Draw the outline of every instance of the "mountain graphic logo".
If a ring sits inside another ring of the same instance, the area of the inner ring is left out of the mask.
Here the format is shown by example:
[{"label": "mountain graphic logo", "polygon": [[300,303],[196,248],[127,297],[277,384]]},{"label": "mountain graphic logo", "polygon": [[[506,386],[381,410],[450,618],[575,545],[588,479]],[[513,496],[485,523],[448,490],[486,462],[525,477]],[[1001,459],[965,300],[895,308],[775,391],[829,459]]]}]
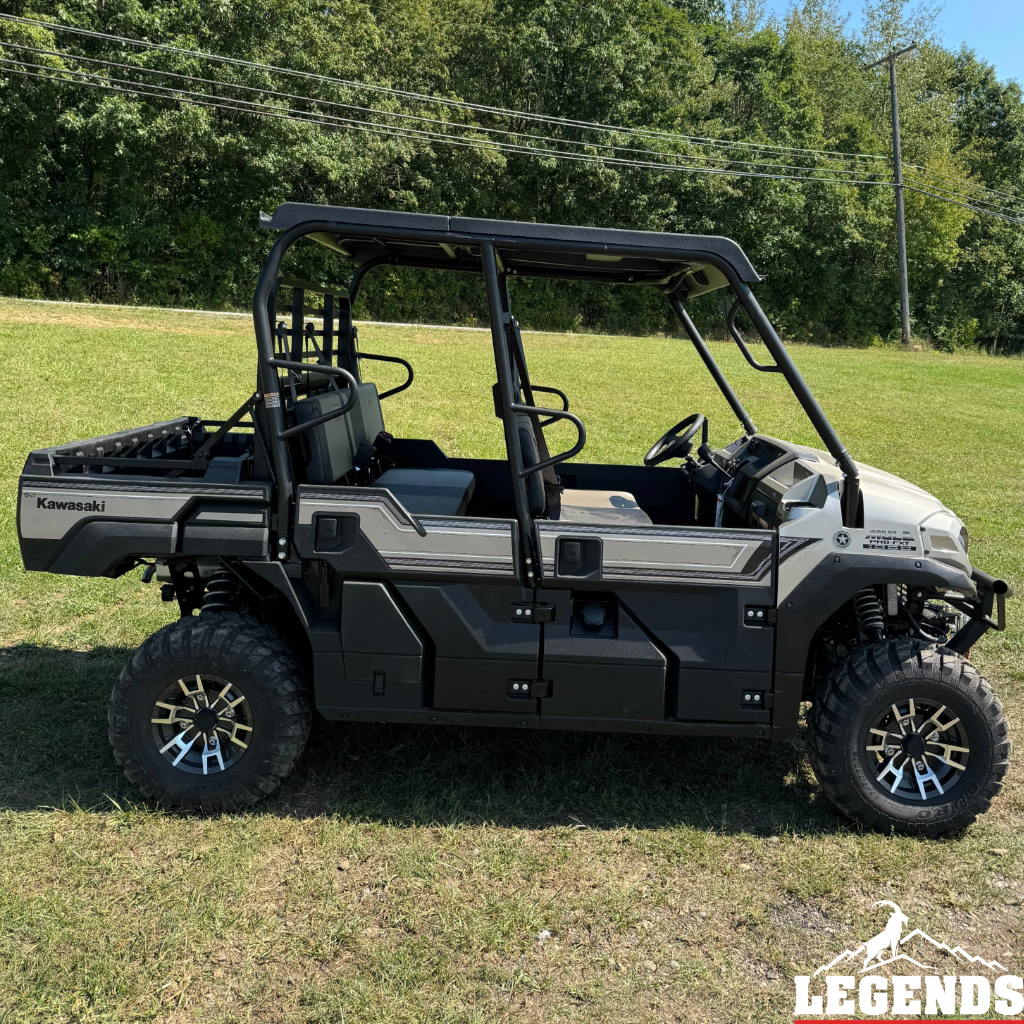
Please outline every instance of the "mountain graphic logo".
[{"label": "mountain graphic logo", "polygon": [[[860,964],[856,973],[862,974],[899,961],[906,961],[923,970],[933,972],[939,969],[923,960],[936,958],[936,954],[946,954],[964,965],[979,966],[1000,974],[1007,974],[1007,969],[997,961],[970,954],[959,945],[952,947],[935,939],[919,928],[915,928],[904,936],[903,931],[909,920],[897,904],[887,900],[874,903],[873,908],[886,906],[892,909],[883,930],[852,949],[844,950],[831,961],[819,967],[812,977],[829,972],[839,965],[853,962]],[[909,949],[924,959],[918,959],[910,954]],[[918,947],[924,947],[920,953]]]}]

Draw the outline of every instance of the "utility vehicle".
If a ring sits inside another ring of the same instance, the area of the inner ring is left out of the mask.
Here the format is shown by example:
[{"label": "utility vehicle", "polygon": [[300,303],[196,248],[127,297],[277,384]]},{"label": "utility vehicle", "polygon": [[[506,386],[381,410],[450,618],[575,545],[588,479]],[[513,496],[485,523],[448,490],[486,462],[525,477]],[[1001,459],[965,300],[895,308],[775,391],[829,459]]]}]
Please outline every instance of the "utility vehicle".
[{"label": "utility vehicle", "polygon": [[[959,829],[988,807],[1007,769],[1010,745],[1000,702],[965,657],[988,628],[1003,629],[1007,585],[971,565],[965,526],[955,514],[917,486],[853,461],[751,292],[759,277],[739,245],[725,238],[499,221],[289,203],[260,221],[278,235],[262,268],[253,303],[258,364],[254,394],[223,422],[187,416],[30,453],[20,480],[18,530],[26,569],[114,578],[144,563],[182,617],[141,644],[113,688],[108,727],[116,758],[143,794],[171,805],[216,810],[249,805],[280,783],[302,752],[314,710],[333,720],[592,730],[779,740],[792,735],[807,700],[809,757],[825,792],[843,813],[871,827],[927,834]],[[508,283],[527,276],[650,287],[661,291],[738,421],[739,439],[713,449],[705,416],[687,409],[633,466],[574,461],[585,446],[586,428],[557,384],[532,382]],[[449,458],[431,439],[394,437],[385,430],[384,403],[414,383],[407,360],[361,351],[351,309],[367,272],[386,265],[481,274],[486,291],[495,369],[492,404],[503,429],[506,459]],[[814,426],[824,451],[761,434],[718,366],[686,308],[695,296],[730,289],[729,332],[751,367],[783,378]],[[302,238],[324,245],[355,269],[345,289],[279,277],[283,255]],[[373,359],[402,365],[407,380],[382,394],[360,374]],[[573,424],[577,439],[567,451],[550,452],[544,429],[560,420]],[[772,359],[759,364],[736,320],[742,310]],[[321,294],[323,327],[307,320],[312,292]]]}]

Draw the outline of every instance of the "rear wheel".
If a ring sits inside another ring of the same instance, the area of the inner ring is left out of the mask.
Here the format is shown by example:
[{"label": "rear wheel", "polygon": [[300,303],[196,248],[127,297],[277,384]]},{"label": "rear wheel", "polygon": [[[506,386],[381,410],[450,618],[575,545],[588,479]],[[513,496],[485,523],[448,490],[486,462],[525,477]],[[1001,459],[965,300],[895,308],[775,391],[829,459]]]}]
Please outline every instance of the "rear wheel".
[{"label": "rear wheel", "polygon": [[276,631],[248,616],[235,613],[207,614],[183,619],[159,631],[143,643],[122,671],[112,694],[108,719],[110,741],[126,775],[146,796],[172,807],[213,811],[249,806],[274,789],[291,770],[306,743],[311,721],[311,704],[308,687],[293,653]]},{"label": "rear wheel", "polygon": [[923,835],[935,835],[961,830],[988,808],[1007,771],[1010,746],[1008,727],[1001,705],[985,679],[965,659],[948,649],[908,639],[861,647],[837,665],[817,689],[808,718],[810,762],[826,794],[843,813],[871,828]]}]

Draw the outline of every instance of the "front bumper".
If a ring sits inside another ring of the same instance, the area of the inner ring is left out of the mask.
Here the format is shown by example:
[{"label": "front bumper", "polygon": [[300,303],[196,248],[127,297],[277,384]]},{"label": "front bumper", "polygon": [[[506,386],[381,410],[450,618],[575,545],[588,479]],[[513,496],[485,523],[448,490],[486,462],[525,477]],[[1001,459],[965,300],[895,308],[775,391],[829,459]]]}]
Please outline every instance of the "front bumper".
[{"label": "front bumper", "polygon": [[966,614],[969,618],[945,646],[962,655],[966,655],[972,646],[991,628],[1002,632],[1005,628],[1005,598],[1012,596],[1013,591],[1009,584],[993,577],[979,569],[973,568],[970,576],[977,589],[975,598],[946,598],[946,602]]}]

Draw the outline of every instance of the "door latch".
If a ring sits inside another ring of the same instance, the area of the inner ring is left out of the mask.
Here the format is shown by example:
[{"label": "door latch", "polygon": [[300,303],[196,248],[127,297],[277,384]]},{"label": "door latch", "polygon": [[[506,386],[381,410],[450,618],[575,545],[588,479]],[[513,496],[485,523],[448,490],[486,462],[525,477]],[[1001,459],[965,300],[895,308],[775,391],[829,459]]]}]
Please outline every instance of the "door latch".
[{"label": "door latch", "polygon": [[745,606],[743,614],[743,619],[744,625],[753,627],[772,626],[777,624],[777,609],[767,606]]},{"label": "door latch", "polygon": [[508,697],[535,699],[551,697],[551,680],[510,679],[508,683],[507,692]]},{"label": "door latch", "polygon": [[529,604],[519,604],[513,605],[512,620],[518,622],[532,622],[545,623],[554,621],[554,605],[547,603],[533,603]]}]

